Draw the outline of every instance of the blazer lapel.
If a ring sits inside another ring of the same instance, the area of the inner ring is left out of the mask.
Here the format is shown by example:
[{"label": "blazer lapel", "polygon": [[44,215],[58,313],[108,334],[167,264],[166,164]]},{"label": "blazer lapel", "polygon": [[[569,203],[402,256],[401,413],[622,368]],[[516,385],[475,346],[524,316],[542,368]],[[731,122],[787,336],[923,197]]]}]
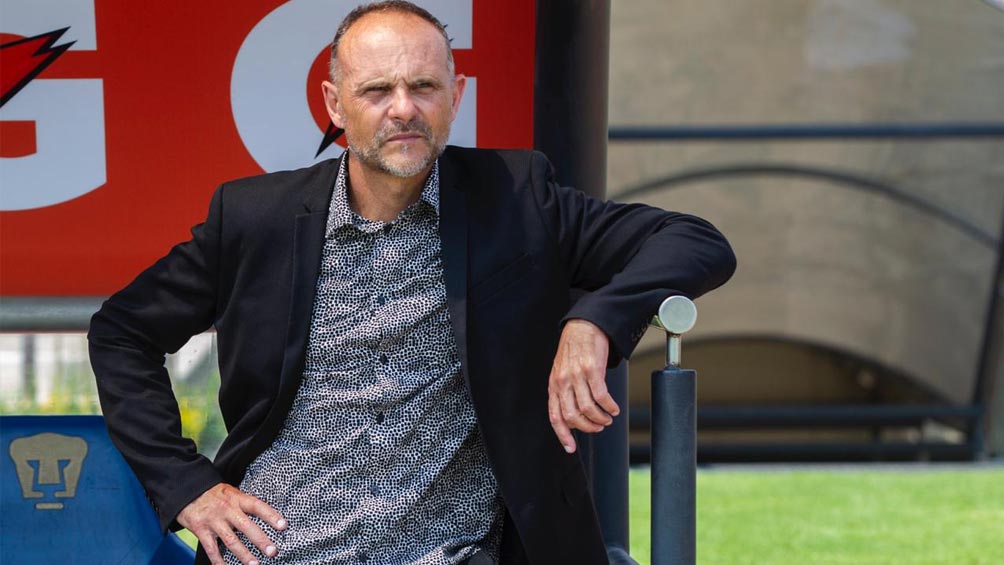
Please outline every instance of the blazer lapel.
[{"label": "blazer lapel", "polygon": [[443,267],[448,306],[465,380],[470,388],[468,354],[466,334],[467,324],[468,227],[467,193],[459,187],[459,173],[450,159],[444,157],[439,160],[440,170],[440,230]]},{"label": "blazer lapel", "polygon": [[272,411],[277,412],[284,418],[296,393],[304,367],[317,280],[320,268],[326,231],[326,223],[333,187],[341,159],[335,161],[329,175],[321,175],[321,180],[310,187],[303,202],[304,212],[295,217],[294,237],[292,253],[292,279],[290,305],[285,348],[281,371],[280,396]]},{"label": "blazer lapel", "polygon": [[271,444],[286,419],[296,394],[304,367],[317,280],[322,256],[328,207],[340,161],[336,160],[330,162],[317,176],[316,180],[305,188],[302,213],[295,215],[292,248],[292,277],[289,302],[290,306],[280,373],[278,394],[261,426],[228,467],[228,480],[239,481],[243,475],[248,464]]}]

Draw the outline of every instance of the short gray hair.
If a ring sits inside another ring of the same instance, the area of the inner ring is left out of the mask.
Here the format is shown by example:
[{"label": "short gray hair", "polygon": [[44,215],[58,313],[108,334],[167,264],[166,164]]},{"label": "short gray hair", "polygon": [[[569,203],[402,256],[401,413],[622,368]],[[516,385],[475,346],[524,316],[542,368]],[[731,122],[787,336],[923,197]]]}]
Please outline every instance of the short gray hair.
[{"label": "short gray hair", "polygon": [[349,28],[365,15],[377,12],[390,13],[394,12],[413,15],[420,18],[433,25],[444,38],[447,55],[447,65],[449,74],[453,76],[455,68],[451,44],[444,25],[434,16],[423,8],[405,0],[385,0],[361,5],[351,11],[342,21],[338,27],[331,45],[331,55],[329,65],[330,80],[337,85],[339,77],[339,71],[337,61],[337,52],[340,41]]}]

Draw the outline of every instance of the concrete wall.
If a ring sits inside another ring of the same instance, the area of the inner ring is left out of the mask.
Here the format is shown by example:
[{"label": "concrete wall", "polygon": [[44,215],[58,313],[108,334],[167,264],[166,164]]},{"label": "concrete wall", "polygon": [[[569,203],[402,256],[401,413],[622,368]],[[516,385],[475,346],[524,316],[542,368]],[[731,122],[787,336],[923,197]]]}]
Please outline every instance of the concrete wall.
[{"label": "concrete wall", "polygon": [[[982,240],[937,217],[887,197],[813,176],[759,175],[695,182],[646,193],[635,198],[667,208],[698,214],[717,224],[735,244],[740,267],[731,284],[699,302],[700,319],[693,339],[749,336],[791,339],[847,353],[908,376],[938,396],[960,404],[971,399],[988,308],[995,257],[992,241],[1001,237],[1004,220],[1004,143],[999,140],[768,142],[611,143],[607,192],[614,197],[640,183],[677,174],[745,164],[768,164],[849,174],[887,185],[945,211],[984,235]],[[1004,121],[1004,12],[977,0],[772,0],[768,2],[736,2],[724,0],[635,0],[612,3],[610,125],[694,125],[751,123]]]}]

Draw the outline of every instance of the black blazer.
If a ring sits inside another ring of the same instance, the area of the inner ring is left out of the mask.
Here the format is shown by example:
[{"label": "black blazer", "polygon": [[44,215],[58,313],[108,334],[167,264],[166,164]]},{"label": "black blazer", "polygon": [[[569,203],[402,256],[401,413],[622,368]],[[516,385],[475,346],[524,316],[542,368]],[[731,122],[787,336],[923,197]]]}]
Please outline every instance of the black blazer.
[{"label": "black blazer", "polygon": [[[702,219],[640,205],[607,204],[556,184],[545,156],[529,151],[493,151],[449,147],[440,159],[440,225],[445,284],[465,381],[471,393],[487,451],[512,523],[531,563],[606,563],[605,552],[579,457],[565,453],[552,431],[547,414],[547,381],[563,320],[582,317],[597,324],[611,339],[611,365],[630,355],[653,312],[668,295],[681,294],[694,298],[724,283],[735,270],[735,258],[724,236]],[[92,320],[89,335],[90,355],[110,435],[143,484],[166,530],[184,506],[220,480],[238,486],[248,464],[272,443],[284,422],[301,380],[331,193],[339,163],[331,159],[308,168],[253,177],[224,184],[213,195],[206,221],[192,229],[192,239],[179,245],[106,302]],[[217,329],[221,382],[219,399],[228,434],[213,464],[197,453],[195,443],[181,437],[179,413],[163,363],[165,352],[175,352],[192,336],[213,326]],[[571,287],[590,291],[572,306],[568,297]]]}]

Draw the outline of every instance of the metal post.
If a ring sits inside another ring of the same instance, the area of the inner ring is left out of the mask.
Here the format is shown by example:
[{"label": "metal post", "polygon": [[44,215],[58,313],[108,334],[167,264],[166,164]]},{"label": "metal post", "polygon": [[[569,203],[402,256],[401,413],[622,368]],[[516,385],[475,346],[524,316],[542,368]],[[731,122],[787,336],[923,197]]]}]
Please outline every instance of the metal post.
[{"label": "metal post", "polygon": [[[996,266],[990,289],[991,293],[984,332],[976,381],[971,402],[972,406],[980,408],[979,416],[967,426],[968,440],[972,459],[979,459],[990,446],[986,444],[985,435],[988,431],[992,440],[992,422],[1004,422],[1001,406],[994,406],[992,402],[996,387],[1004,386],[1004,221],[1002,221],[997,243],[997,251]],[[1003,446],[1002,440],[997,437],[997,443]]]},{"label": "metal post", "polygon": [[667,367],[663,370],[654,371],[652,375],[652,482],[651,547],[653,565],[695,564],[696,559],[696,416],[695,371],[680,369],[681,353],[681,335],[691,329],[696,321],[696,308],[691,300],[681,296],[673,296],[663,302],[653,323],[667,331]]},{"label": "metal post", "polygon": [[538,0],[536,6],[536,41],[534,95],[534,147],[545,153],[554,165],[557,179],[560,184],[574,187],[594,197],[603,198],[606,191],[609,36],[610,32],[610,0]]},{"label": "metal post", "polygon": [[[593,197],[604,199],[606,183],[609,36],[610,32],[610,0],[537,0],[536,5],[536,37],[534,99],[534,146],[546,154],[554,165],[557,183],[574,187]],[[607,372],[608,389],[622,410],[614,424],[598,435],[576,434],[584,464],[589,472],[600,523],[609,559],[615,565],[636,563],[628,556],[629,524],[628,499],[627,366],[626,362]]]},{"label": "metal post", "polygon": [[638,565],[628,554],[629,524],[628,502],[629,498],[629,452],[628,431],[629,415],[627,362],[623,361],[615,368],[608,370],[606,381],[608,390],[620,407],[621,413],[608,428],[592,436],[593,457],[592,464],[592,483],[594,487],[594,499],[597,511],[601,519],[601,530],[606,543],[610,565]]}]

